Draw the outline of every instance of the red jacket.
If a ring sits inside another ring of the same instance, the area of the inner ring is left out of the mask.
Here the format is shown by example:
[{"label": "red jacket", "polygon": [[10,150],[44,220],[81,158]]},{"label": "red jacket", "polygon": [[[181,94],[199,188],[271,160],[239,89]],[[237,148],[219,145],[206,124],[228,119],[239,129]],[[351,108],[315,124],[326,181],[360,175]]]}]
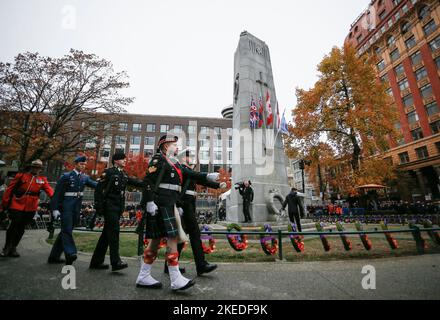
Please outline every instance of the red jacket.
[{"label": "red jacket", "polygon": [[40,191],[43,190],[49,197],[53,197],[54,191],[48,182],[46,177],[42,176],[35,176],[30,173],[18,173],[10,183],[3,195],[2,204],[3,209],[10,209],[19,211],[32,212],[36,211],[38,207]]}]

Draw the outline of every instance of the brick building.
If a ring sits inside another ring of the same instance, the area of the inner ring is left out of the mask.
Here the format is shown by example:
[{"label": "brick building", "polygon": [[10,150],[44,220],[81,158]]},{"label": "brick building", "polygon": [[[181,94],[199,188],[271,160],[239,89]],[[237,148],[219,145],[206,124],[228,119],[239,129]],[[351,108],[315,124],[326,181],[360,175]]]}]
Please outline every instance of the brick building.
[{"label": "brick building", "polygon": [[[232,159],[232,118],[220,118],[190,117],[133,114],[126,113],[118,115],[112,115],[100,114],[95,117],[91,117],[88,123],[76,123],[72,124],[91,127],[96,126],[99,136],[89,140],[79,149],[95,151],[100,161],[109,163],[112,154],[118,149],[126,153],[150,155],[156,153],[156,146],[160,137],[168,132],[179,136],[181,150],[189,148],[193,157],[198,163],[196,168],[205,171],[216,171],[221,168],[229,170]],[[48,178],[55,179],[63,170],[63,161],[50,161],[47,170]],[[13,176],[18,170],[16,161],[12,160],[3,167],[1,176]],[[64,157],[71,159],[73,155],[69,154]]]},{"label": "brick building", "polygon": [[355,46],[360,54],[376,55],[378,75],[382,81],[388,85],[388,93],[394,100],[400,115],[400,122],[395,124],[403,132],[403,139],[392,145],[390,150],[383,157],[398,167],[401,176],[393,191],[404,199],[411,200],[440,199],[440,111],[439,107],[440,99],[440,30],[440,4],[438,0],[373,0],[368,7],[351,26],[346,42]]}]

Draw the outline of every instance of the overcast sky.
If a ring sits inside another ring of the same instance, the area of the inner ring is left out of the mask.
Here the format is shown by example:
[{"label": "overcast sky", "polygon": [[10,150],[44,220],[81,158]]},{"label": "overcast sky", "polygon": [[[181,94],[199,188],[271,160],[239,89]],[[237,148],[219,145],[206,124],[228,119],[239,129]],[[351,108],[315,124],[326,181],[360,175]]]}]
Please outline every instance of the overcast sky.
[{"label": "overcast sky", "polygon": [[316,81],[316,66],[322,58],[335,45],[341,45],[348,32],[350,25],[367,6],[370,0],[311,0],[307,1],[291,0],[152,0],[0,0],[0,61],[11,61],[19,52],[36,51],[43,55],[58,56],[66,54],[70,48],[80,49],[88,53],[94,53],[113,62],[116,71],[126,70],[130,77],[131,88],[125,91],[126,95],[135,97],[135,101],[127,110],[131,113],[194,116],[220,117],[222,108],[232,104],[233,84],[233,59],[241,31],[247,30],[267,43],[270,49],[277,95],[281,109],[294,107],[296,100],[295,87],[308,88]]}]

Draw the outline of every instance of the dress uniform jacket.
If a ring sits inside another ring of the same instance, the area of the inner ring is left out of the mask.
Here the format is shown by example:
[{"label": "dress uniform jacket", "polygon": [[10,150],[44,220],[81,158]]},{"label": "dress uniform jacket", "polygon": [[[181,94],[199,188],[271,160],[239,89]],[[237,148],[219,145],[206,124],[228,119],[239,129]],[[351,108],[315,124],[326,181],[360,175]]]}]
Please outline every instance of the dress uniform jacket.
[{"label": "dress uniform jacket", "polygon": [[2,207],[5,209],[27,212],[34,212],[38,209],[40,191],[44,191],[49,197],[53,197],[54,191],[48,182],[46,177],[42,176],[37,176],[30,173],[18,173],[10,183],[5,192],[2,201]]},{"label": "dress uniform jacket", "polygon": [[207,173],[197,173],[178,163],[174,163],[162,153],[160,152],[154,156],[150,162],[144,182],[144,189],[141,204],[144,209],[148,202],[154,201],[159,208],[158,216],[152,216],[147,214],[147,238],[176,237],[178,233],[174,213],[174,207],[179,200],[181,189],[184,179],[189,178],[198,181],[206,181],[207,177]]},{"label": "dress uniform jacket", "polygon": [[64,251],[67,256],[73,255],[77,253],[75,244],[72,233],[73,233],[73,229],[79,218],[83,197],[83,192],[86,186],[90,187],[94,189],[98,183],[85,174],[80,174],[74,170],[73,171],[63,174],[58,181],[55,189],[55,193],[51,201],[50,206],[52,211],[58,210],[61,214],[61,231],[56,240],[53,246],[50,256],[51,259],[59,259],[62,252]]}]

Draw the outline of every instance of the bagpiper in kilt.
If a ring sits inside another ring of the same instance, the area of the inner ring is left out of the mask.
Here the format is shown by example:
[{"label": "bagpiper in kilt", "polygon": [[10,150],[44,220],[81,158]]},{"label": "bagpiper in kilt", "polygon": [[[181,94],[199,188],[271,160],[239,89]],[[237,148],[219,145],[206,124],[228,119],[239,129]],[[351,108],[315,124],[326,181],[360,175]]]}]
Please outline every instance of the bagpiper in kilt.
[{"label": "bagpiper in kilt", "polygon": [[196,181],[207,180],[207,174],[202,174],[191,171],[181,165],[175,158],[178,152],[177,142],[179,137],[166,135],[161,138],[158,143],[158,151],[150,162],[144,182],[145,186],[142,198],[141,205],[145,209],[146,221],[146,238],[151,240],[145,250],[140,272],[136,282],[137,287],[148,288],[161,288],[162,284],[156,280],[151,275],[151,268],[157,256],[158,248],[161,238],[167,237],[167,253],[166,257],[171,283],[171,290],[184,290],[193,286],[195,281],[183,277],[179,269],[177,243],[186,237],[182,229],[180,222],[180,215],[176,206],[180,193],[184,178],[188,177]]},{"label": "bagpiper in kilt", "polygon": [[[183,230],[189,235],[190,241],[198,276],[212,272],[217,268],[217,265],[211,264],[206,261],[202,246],[200,229],[197,221],[196,204],[196,185],[199,185],[213,189],[226,188],[226,183],[212,182],[213,179],[217,180],[219,175],[218,173],[212,173],[207,175],[207,179],[201,180],[197,182],[185,176],[182,189],[177,205],[181,213],[183,210],[182,219]],[[189,150],[184,150],[178,155],[182,166],[188,171],[194,171],[191,159],[191,155]],[[185,244],[179,242],[178,247],[179,259]],[[164,272],[168,274],[168,268],[165,262]],[[180,272],[184,273],[185,271],[182,267]],[[208,176],[213,178],[208,181]]]}]

